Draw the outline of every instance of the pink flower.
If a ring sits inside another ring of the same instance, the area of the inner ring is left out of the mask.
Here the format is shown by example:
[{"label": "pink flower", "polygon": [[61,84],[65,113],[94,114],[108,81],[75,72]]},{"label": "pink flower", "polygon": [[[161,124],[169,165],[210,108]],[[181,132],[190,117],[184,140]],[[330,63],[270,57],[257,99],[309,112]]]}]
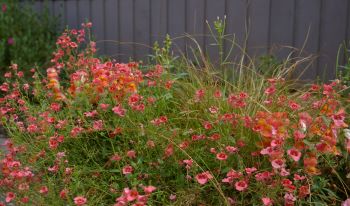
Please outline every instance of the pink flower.
[{"label": "pink flower", "polygon": [[9,37],[7,41],[8,45],[13,45],[14,44],[14,40],[11,36],[10,39]]},{"label": "pink flower", "polygon": [[287,152],[288,154],[293,160],[297,162],[299,161],[301,156],[301,152],[293,148],[294,149],[289,149]]},{"label": "pink flower", "polygon": [[342,202],[341,206],[350,206],[350,198],[348,198],[348,199],[343,202]]},{"label": "pink flower", "polygon": [[211,128],[213,127],[211,123],[206,121],[206,122],[203,123],[203,127],[207,130],[213,129]]},{"label": "pink flower", "polygon": [[75,205],[80,206],[85,205],[87,201],[88,200],[84,197],[82,196],[78,196],[74,198],[74,201]]},{"label": "pink flower", "polygon": [[263,197],[262,199],[261,197],[262,203],[263,201],[264,206],[271,206],[273,203],[271,199],[267,197]]},{"label": "pink flower", "polygon": [[122,172],[124,175],[131,174],[133,171],[133,167],[129,165],[127,165],[123,167]]},{"label": "pink flower", "polygon": [[202,185],[206,184],[208,181],[208,180],[213,178],[213,176],[209,173],[211,172],[207,171],[196,175],[195,177],[198,183]]},{"label": "pink flower", "polygon": [[306,135],[300,131],[299,130],[295,130],[297,131],[294,131],[293,135],[294,135],[295,140],[299,140],[304,139]]},{"label": "pink flower", "polygon": [[136,158],[136,152],[134,150],[131,150],[127,151],[127,156],[132,159],[135,158]]},{"label": "pink flower", "polygon": [[209,108],[209,110],[211,114],[215,114],[218,113],[219,109],[218,107],[212,106]]},{"label": "pink flower", "polygon": [[119,105],[112,108],[112,110],[113,112],[121,117],[124,117],[126,112],[127,111],[123,108],[121,107],[123,106]]},{"label": "pink flower", "polygon": [[136,200],[139,195],[138,191],[133,189],[131,190],[128,188],[124,188],[124,190],[123,195],[127,198],[125,199],[129,202]]},{"label": "pink flower", "polygon": [[7,5],[6,4],[2,4],[2,12],[6,12],[7,8]]},{"label": "pink flower", "polygon": [[14,199],[15,199],[16,196],[15,193],[11,192],[7,192],[6,195],[5,201],[8,203],[12,201]]},{"label": "pink flower", "polygon": [[237,152],[238,150],[238,148],[233,146],[226,146],[225,148],[227,152],[232,153],[230,154]]},{"label": "pink flower", "polygon": [[149,194],[156,190],[156,187],[152,186],[145,186],[143,189],[146,194]]},{"label": "pink flower", "polygon": [[39,191],[39,193],[43,194],[47,194],[48,192],[48,188],[46,186],[42,186]]},{"label": "pink flower", "polygon": [[247,189],[248,185],[246,181],[244,180],[242,180],[235,183],[235,189],[239,191],[243,191]]},{"label": "pink flower", "polygon": [[176,200],[177,196],[175,194],[171,194],[169,197],[169,200],[174,201]]},{"label": "pink flower", "polygon": [[245,168],[246,173],[249,175],[257,171],[258,170],[254,167],[250,168]]},{"label": "pink flower", "polygon": [[101,103],[99,106],[103,111],[106,111],[110,105],[108,104]]},{"label": "pink flower", "polygon": [[222,152],[220,154],[219,152],[216,156],[217,159],[222,161],[226,160],[228,156],[226,156],[228,155]]},{"label": "pink flower", "polygon": [[298,104],[292,101],[289,103],[289,107],[293,110],[295,111],[299,109],[300,109],[301,106]]},{"label": "pink flower", "polygon": [[281,169],[281,168],[285,167],[285,161],[281,159],[276,159],[271,162],[273,168],[277,169]]},{"label": "pink flower", "polygon": [[270,87],[265,90],[265,94],[270,95],[274,94],[276,90],[275,86],[272,86]]},{"label": "pink flower", "polygon": [[64,190],[61,190],[59,195],[61,199],[66,199],[67,197],[68,190],[66,189],[62,189]]},{"label": "pink flower", "polygon": [[99,131],[103,129],[103,120],[97,120],[93,122],[93,128],[95,131]]}]

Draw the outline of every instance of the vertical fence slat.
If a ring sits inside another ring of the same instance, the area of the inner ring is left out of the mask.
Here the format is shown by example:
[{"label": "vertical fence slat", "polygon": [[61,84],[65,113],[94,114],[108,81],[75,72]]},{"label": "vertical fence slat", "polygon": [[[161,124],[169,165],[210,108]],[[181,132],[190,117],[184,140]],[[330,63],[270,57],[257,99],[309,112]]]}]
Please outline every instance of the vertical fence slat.
[{"label": "vertical fence slat", "polygon": [[151,41],[152,45],[156,40],[160,44],[162,44],[162,42],[167,32],[167,5],[167,1],[165,0],[151,0],[151,6],[152,10],[151,15]]},{"label": "vertical fence slat", "polygon": [[91,9],[91,20],[93,24],[94,25],[92,29],[94,36],[96,40],[96,44],[98,49],[99,49],[98,53],[101,54],[105,54],[104,39],[105,41],[104,34],[104,0],[92,0]]},{"label": "vertical fence slat", "polygon": [[295,17],[294,11],[295,5],[295,1],[287,0],[271,0],[270,27],[270,38],[269,45],[270,43],[271,52],[275,55],[280,59],[286,58],[292,51],[292,49],[286,47],[294,46],[293,45],[294,16]]},{"label": "vertical fence slat", "polygon": [[211,28],[212,34],[207,24],[206,27],[206,35],[207,35],[205,40],[206,42],[207,51],[208,55],[212,61],[213,62],[218,62],[219,60],[219,49],[218,45],[213,36],[217,36],[217,34],[214,27],[214,21],[217,20],[217,16],[218,17],[223,20],[225,13],[225,0],[218,0],[214,1],[210,0],[207,0],[206,13],[206,19]]},{"label": "vertical fence slat", "polygon": [[246,43],[245,40],[247,35],[246,31],[247,17],[246,19],[247,13],[247,0],[228,0],[227,3],[227,17],[226,32],[228,35],[225,42],[225,55],[229,55],[228,61],[231,62],[236,61],[239,56],[244,53],[244,48]]},{"label": "vertical fence slat", "polygon": [[197,41],[197,45],[194,41],[186,38],[186,47],[187,53],[192,60],[194,53],[198,50],[198,46],[200,46],[200,49],[205,50],[204,46],[205,36],[205,29],[204,25],[205,23],[205,19],[204,2],[201,0],[188,0],[186,1],[187,5],[186,18],[187,24],[187,28],[186,29],[188,34]]},{"label": "vertical fence slat", "polygon": [[151,50],[150,49],[151,42],[150,41],[150,0],[135,0],[135,53],[135,59],[138,60],[144,60]]},{"label": "vertical fence slat", "polygon": [[43,2],[41,1],[34,1],[32,8],[33,6],[33,10],[37,11],[38,12],[42,12],[43,4]]},{"label": "vertical fence slat", "polygon": [[248,9],[249,21],[249,36],[247,45],[248,49],[248,54],[253,57],[254,56],[259,56],[267,53],[267,50],[269,38],[269,30],[270,0],[250,0]]},{"label": "vertical fence slat", "polygon": [[120,0],[106,0],[105,7],[105,13],[106,11],[105,18],[106,16],[105,21],[106,29],[105,27],[106,35],[105,33],[106,38],[105,47],[106,54],[114,58],[118,57],[119,49],[119,43],[118,24],[119,20],[118,11],[118,1]]},{"label": "vertical fence slat", "polygon": [[81,23],[85,23],[87,21],[91,21],[90,10],[90,0],[78,0],[78,22]]},{"label": "vertical fence slat", "polygon": [[76,29],[78,28],[79,23],[77,17],[77,0],[70,0],[66,2],[67,6],[66,5],[67,19],[67,23],[69,27],[69,28]]},{"label": "vertical fence slat", "polygon": [[54,1],[54,12],[55,16],[57,16],[58,17],[60,21],[59,30],[63,30],[65,27],[64,8],[64,1],[62,0],[56,0],[58,1]]},{"label": "vertical fence slat", "polygon": [[186,31],[186,22],[185,1],[187,0],[169,0],[168,3],[168,31],[171,38],[175,38],[173,42],[174,48],[177,54],[179,54],[178,52],[184,51],[185,47],[185,39],[183,36]]},{"label": "vertical fence slat", "polygon": [[331,1],[323,1],[322,10],[322,22],[320,44],[320,53],[321,55],[319,60],[318,75],[323,79],[335,79],[335,64],[337,57],[337,52],[340,44],[344,41],[345,37],[345,29],[347,14],[347,0],[333,0]]},{"label": "vertical fence slat", "polygon": [[[321,2],[318,0],[296,0],[296,12],[294,36],[295,36],[295,47],[299,49],[303,49],[302,53],[300,53],[297,55],[305,57],[311,55],[316,55],[318,52],[319,27],[320,23],[320,14]],[[304,74],[301,77],[302,79],[307,80],[315,79],[317,74],[317,58],[312,61],[301,65],[294,74],[298,76],[302,73]]]},{"label": "vertical fence slat", "polygon": [[[201,51],[205,51],[205,19],[206,21],[205,12],[205,5],[204,1],[200,0],[187,0],[186,3],[186,29],[187,33],[192,37],[190,38],[186,38],[186,51],[187,57],[193,61],[196,61],[196,58],[199,62],[200,60],[199,48]],[[193,38],[194,40],[190,39]]]},{"label": "vertical fence slat", "polygon": [[120,57],[123,62],[125,62],[129,60],[129,58],[134,58],[133,51],[134,49],[133,44],[134,40],[133,37],[134,33],[133,28],[134,19],[133,10],[133,0],[120,0],[119,5],[120,5],[119,9],[120,19]]}]

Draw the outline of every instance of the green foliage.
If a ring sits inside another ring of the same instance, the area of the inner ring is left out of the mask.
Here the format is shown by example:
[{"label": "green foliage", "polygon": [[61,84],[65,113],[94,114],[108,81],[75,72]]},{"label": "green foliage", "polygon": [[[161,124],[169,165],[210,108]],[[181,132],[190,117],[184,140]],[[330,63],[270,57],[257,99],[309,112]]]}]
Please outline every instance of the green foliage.
[{"label": "green foliage", "polygon": [[17,0],[3,0],[1,3],[2,9],[0,12],[0,73],[8,72],[8,67],[13,63],[17,64],[26,69],[26,71],[35,66],[41,67],[46,63],[47,63],[55,46],[55,41],[58,35],[57,30],[57,19],[49,15],[47,8],[40,14],[32,10],[32,3],[26,2],[20,2]]}]

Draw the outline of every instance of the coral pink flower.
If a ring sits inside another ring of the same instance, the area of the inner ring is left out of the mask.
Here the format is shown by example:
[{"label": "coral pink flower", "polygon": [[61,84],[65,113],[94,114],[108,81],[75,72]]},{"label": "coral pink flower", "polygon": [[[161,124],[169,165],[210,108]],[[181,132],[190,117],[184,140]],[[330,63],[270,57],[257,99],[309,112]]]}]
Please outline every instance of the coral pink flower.
[{"label": "coral pink flower", "polygon": [[214,177],[209,173],[211,172],[207,171],[196,175],[195,178],[199,184],[203,185],[207,183],[209,179],[211,179]]},{"label": "coral pink flower", "polygon": [[207,130],[213,129],[211,128],[213,127],[211,123],[206,121],[206,122],[203,123],[203,127]]},{"label": "coral pink flower", "polygon": [[136,158],[136,152],[134,150],[131,150],[127,151],[127,156],[132,159],[135,158]]},{"label": "coral pink flower", "polygon": [[294,131],[293,135],[296,141],[297,139],[297,141],[303,139],[304,139],[306,135],[300,131],[299,130],[295,130],[297,131]]},{"label": "coral pink flower", "polygon": [[6,4],[2,4],[2,12],[6,12],[7,8],[7,5]]},{"label": "coral pink flower", "polygon": [[295,111],[300,109],[302,107],[300,105],[292,101],[290,102],[289,103],[289,107],[293,110]]},{"label": "coral pink flower", "polygon": [[238,148],[233,146],[226,146],[225,148],[227,152],[232,154],[238,151]]},{"label": "coral pink flower", "polygon": [[212,114],[214,114],[218,113],[219,109],[218,107],[212,106],[209,108],[209,112]]},{"label": "coral pink flower", "polygon": [[113,107],[112,110],[114,113],[121,117],[124,117],[126,112],[126,110],[120,105]]},{"label": "coral pink flower", "polygon": [[284,167],[285,167],[285,161],[281,159],[276,159],[271,162],[272,167],[276,169],[280,169]]},{"label": "coral pink flower", "polygon": [[246,181],[244,180],[242,180],[235,183],[235,189],[239,191],[243,191],[247,189],[248,185]]},{"label": "coral pink flower", "polygon": [[127,165],[123,167],[122,172],[124,175],[131,174],[133,171],[133,167],[129,165]]},{"label": "coral pink flower", "polygon": [[222,152],[221,152],[217,154],[216,157],[217,159],[222,161],[226,160],[228,156],[226,156],[228,155]]},{"label": "coral pink flower", "polygon": [[214,97],[216,98],[220,98],[222,95],[220,90],[216,90],[214,93]]},{"label": "coral pink flower", "polygon": [[145,186],[143,189],[146,194],[149,194],[156,190],[156,187],[152,186]]},{"label": "coral pink flower", "polygon": [[62,189],[64,190],[61,190],[59,195],[61,199],[66,199],[67,197],[68,190],[66,189]]},{"label": "coral pink flower", "polygon": [[84,197],[82,196],[78,196],[74,198],[74,201],[75,205],[80,206],[85,205],[87,201],[88,200]]},{"label": "coral pink flower", "polygon": [[254,167],[250,168],[245,168],[246,173],[249,175],[257,171],[258,170]]},{"label": "coral pink flower", "polygon": [[129,188],[125,188],[123,194],[125,196],[127,201],[129,202],[133,201],[137,199],[139,195],[138,191],[133,189],[131,191]]},{"label": "coral pink flower", "polygon": [[271,199],[267,197],[263,197],[262,199],[261,197],[262,203],[263,201],[264,206],[272,206],[273,204],[272,200]]},{"label": "coral pink flower", "polygon": [[301,156],[301,152],[293,148],[291,150],[290,148],[287,152],[287,153],[293,160],[297,162],[299,161]]},{"label": "coral pink flower", "polygon": [[276,90],[275,86],[270,86],[272,87],[267,88],[264,93],[268,95],[271,95],[275,93],[276,91]]},{"label": "coral pink flower", "polygon": [[14,199],[15,199],[16,196],[15,193],[11,192],[7,192],[6,195],[5,201],[8,203],[12,201]]},{"label": "coral pink flower", "polygon": [[42,186],[39,191],[39,193],[43,194],[47,194],[48,192],[48,188],[46,186]]},{"label": "coral pink flower", "polygon": [[176,200],[177,196],[175,194],[171,194],[169,197],[169,200],[174,201]]},{"label": "coral pink flower", "polygon": [[350,198],[348,198],[348,199],[343,202],[342,202],[341,206],[350,206]]},{"label": "coral pink flower", "polygon": [[100,105],[99,103],[99,107],[104,111],[108,111],[107,110],[110,105],[108,104],[101,103]]}]

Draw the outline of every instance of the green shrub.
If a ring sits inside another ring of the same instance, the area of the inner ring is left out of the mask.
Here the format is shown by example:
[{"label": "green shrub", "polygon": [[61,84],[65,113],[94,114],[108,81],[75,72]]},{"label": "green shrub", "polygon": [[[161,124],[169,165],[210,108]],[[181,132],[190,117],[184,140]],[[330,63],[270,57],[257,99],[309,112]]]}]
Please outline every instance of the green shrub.
[{"label": "green shrub", "polygon": [[31,68],[36,66],[40,68],[45,64],[47,64],[51,56],[54,49],[56,48],[55,41],[58,35],[57,28],[57,19],[49,15],[47,7],[41,14],[32,10],[31,3],[22,1],[21,3],[17,0],[3,0],[0,4],[3,8],[0,12],[0,73],[4,73],[10,70],[7,68],[14,63],[19,65],[27,71]]}]

